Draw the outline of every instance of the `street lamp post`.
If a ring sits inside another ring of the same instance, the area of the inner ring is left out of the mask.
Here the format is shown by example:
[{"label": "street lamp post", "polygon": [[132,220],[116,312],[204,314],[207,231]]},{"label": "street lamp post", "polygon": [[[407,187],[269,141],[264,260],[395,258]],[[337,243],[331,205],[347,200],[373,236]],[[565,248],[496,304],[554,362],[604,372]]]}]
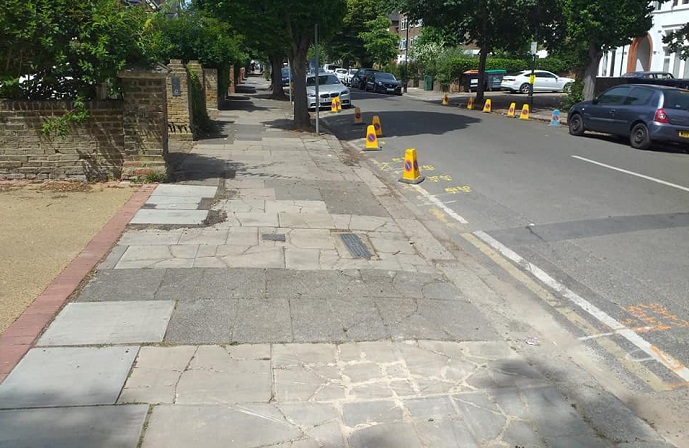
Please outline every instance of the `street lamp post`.
[{"label": "street lamp post", "polygon": [[405,68],[404,85],[403,87],[404,93],[407,93],[407,87],[409,75],[409,63],[408,59],[409,45],[410,44],[409,39],[409,25],[408,15],[405,14],[406,23],[405,54]]}]

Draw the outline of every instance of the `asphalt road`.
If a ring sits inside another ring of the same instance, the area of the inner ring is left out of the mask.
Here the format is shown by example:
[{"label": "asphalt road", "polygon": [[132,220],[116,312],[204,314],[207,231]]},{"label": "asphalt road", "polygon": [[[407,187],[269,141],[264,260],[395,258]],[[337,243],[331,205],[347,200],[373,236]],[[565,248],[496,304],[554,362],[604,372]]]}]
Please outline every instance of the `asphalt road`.
[{"label": "asphalt road", "polygon": [[[420,186],[429,194],[408,190],[419,202],[449,210],[455,222],[454,237],[470,234],[528,272],[561,298],[561,306],[552,308],[554,314],[575,310],[589,325],[579,325],[574,335],[583,340],[609,338],[621,348],[627,363],[642,365],[668,389],[689,381],[689,345],[689,157],[681,148],[665,147],[644,151],[632,149],[624,140],[602,136],[572,137],[565,127],[552,127],[543,122],[519,120],[410,98],[367,93],[353,89],[353,105],[360,107],[367,124],[375,114],[382,119],[382,151],[366,153],[380,171],[392,179],[400,177],[405,148],[416,148],[422,173],[427,178]],[[353,109],[339,114],[321,112],[321,119],[338,137],[356,148],[364,148],[365,127],[353,125]]]}]

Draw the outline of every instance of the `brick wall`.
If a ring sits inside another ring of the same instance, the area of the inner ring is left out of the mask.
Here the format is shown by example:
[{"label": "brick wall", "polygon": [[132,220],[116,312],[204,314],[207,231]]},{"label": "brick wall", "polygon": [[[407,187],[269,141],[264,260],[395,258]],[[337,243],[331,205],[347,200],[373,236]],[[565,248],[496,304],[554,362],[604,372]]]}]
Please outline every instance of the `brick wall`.
[{"label": "brick wall", "polygon": [[218,73],[216,68],[204,68],[203,69],[204,90],[207,113],[211,119],[216,119],[218,116]]},{"label": "brick wall", "polygon": [[86,123],[70,127],[68,135],[64,136],[47,137],[41,131],[41,125],[45,119],[55,116],[61,116],[72,108],[71,103],[63,101],[20,101],[0,100],[0,179],[62,179],[66,178],[93,179],[118,178],[124,158],[123,109],[123,101],[95,101],[85,103],[90,116]]},{"label": "brick wall", "polygon": [[[189,76],[185,67],[180,60],[171,60],[167,67],[171,70],[167,78],[167,122],[169,137],[171,140],[184,141],[190,141],[193,139],[191,98],[189,80]],[[173,92],[173,79],[176,78],[179,85],[179,92]]]}]

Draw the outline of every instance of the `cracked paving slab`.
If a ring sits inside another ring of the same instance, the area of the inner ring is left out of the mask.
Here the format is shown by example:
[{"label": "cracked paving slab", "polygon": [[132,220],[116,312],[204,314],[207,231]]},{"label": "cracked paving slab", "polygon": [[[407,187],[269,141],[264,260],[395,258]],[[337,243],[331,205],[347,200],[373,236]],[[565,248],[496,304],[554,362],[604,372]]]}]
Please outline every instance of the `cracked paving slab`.
[{"label": "cracked paving slab", "polygon": [[[550,446],[557,440],[587,447],[606,446],[559,392],[545,382],[538,372],[504,342],[388,341],[333,344],[255,344],[142,348],[120,398],[119,403],[147,403],[154,404],[142,446],[171,446],[306,447],[417,447]],[[474,381],[486,374],[496,382]],[[499,383],[508,374],[513,380]]]}]

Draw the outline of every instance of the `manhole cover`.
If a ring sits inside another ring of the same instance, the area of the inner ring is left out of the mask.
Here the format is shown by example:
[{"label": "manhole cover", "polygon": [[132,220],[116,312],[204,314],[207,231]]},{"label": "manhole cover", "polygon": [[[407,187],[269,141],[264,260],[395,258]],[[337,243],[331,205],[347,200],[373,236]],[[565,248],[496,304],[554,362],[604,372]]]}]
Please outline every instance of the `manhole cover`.
[{"label": "manhole cover", "polygon": [[373,255],[369,252],[367,247],[362,242],[358,235],[349,233],[344,233],[339,235],[341,239],[353,257],[358,258],[371,258]]},{"label": "manhole cover", "polygon": [[283,234],[262,234],[262,240],[265,241],[274,241],[285,242],[287,237]]}]

